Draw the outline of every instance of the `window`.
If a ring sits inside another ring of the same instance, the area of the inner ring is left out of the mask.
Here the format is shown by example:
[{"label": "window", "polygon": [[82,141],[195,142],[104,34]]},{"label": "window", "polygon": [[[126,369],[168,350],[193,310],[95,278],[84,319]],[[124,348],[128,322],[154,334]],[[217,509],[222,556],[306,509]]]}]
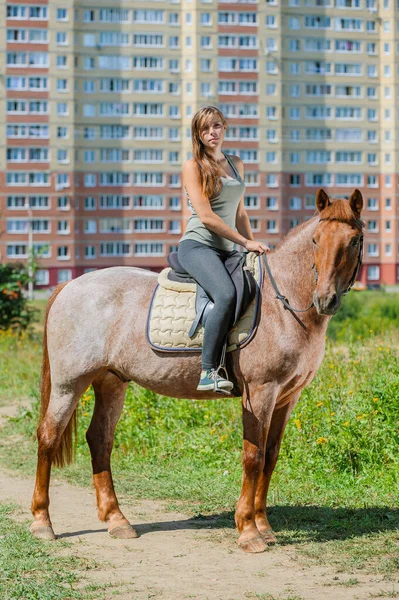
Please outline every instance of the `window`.
[{"label": "window", "polygon": [[69,187],[69,174],[67,173],[58,173],[56,177],[56,189],[62,189],[66,187]]},{"label": "window", "polygon": [[84,223],[84,233],[87,234],[93,234],[97,232],[97,221],[93,219],[94,220],[85,220]]},{"label": "window", "polygon": [[38,269],[35,274],[35,284],[39,286],[48,285],[49,285],[49,271],[46,269]]},{"label": "window", "polygon": [[35,19],[46,20],[48,17],[48,13],[47,6],[31,6],[29,10],[29,18],[31,19]]},{"label": "window", "polygon": [[56,66],[59,68],[66,68],[67,66],[67,58],[66,56],[58,55],[56,58]]},{"label": "window", "polygon": [[266,223],[266,231],[269,233],[278,233],[278,229],[277,222],[276,220],[267,220]]},{"label": "window", "polygon": [[300,175],[298,174],[292,174],[291,176],[290,174],[289,183],[292,188],[293,187],[300,186]]},{"label": "window", "polygon": [[65,196],[62,196],[57,198],[57,208],[60,210],[70,210],[70,206],[69,197]]},{"label": "window", "polygon": [[85,259],[89,259],[96,258],[96,247],[92,245],[88,245],[90,246],[85,246],[84,251],[84,257]]},{"label": "window", "polygon": [[70,258],[69,254],[69,250],[68,246],[59,246],[57,249],[57,256],[59,260],[66,260]]},{"label": "window", "polygon": [[376,233],[378,232],[378,224],[377,220],[369,220],[367,224],[367,229],[369,232]]},{"label": "window", "polygon": [[57,102],[57,115],[60,116],[66,116],[70,113],[68,111],[68,107],[67,103],[62,102],[62,103]]},{"label": "window", "polygon": [[379,251],[378,244],[374,243],[369,243],[367,246],[367,252],[368,256],[373,257],[378,257],[379,255]]},{"label": "window", "polygon": [[377,211],[379,207],[378,206],[378,199],[373,197],[367,199],[367,209],[371,211]]},{"label": "window", "polygon": [[60,163],[69,163],[68,151],[65,149],[58,149],[57,152],[57,161]]},{"label": "window", "polygon": [[95,174],[87,173],[85,174],[84,175],[84,187],[95,187],[96,185],[96,176]]},{"label": "window", "polygon": [[291,210],[301,210],[302,206],[302,202],[300,197],[290,197],[289,204],[290,211]]},{"label": "window", "polygon": [[138,243],[134,245],[134,254],[137,256],[164,256],[164,245],[161,243],[156,243],[148,242],[146,243]]},{"label": "window", "polygon": [[59,45],[68,45],[68,41],[67,32],[62,32],[58,31],[57,33],[56,31],[56,44]]},{"label": "window", "polygon": [[121,242],[105,242],[100,244],[100,256],[127,256],[131,255],[131,248],[129,243]]},{"label": "window", "polygon": [[269,210],[278,210],[278,201],[276,197],[267,197],[266,200],[266,208]]},{"label": "window", "polygon": [[85,197],[84,200],[84,210],[95,210],[96,208],[96,201],[94,197]]},{"label": "window", "polygon": [[306,195],[305,198],[305,209],[313,210],[316,208],[315,197],[314,195]]},{"label": "window", "polygon": [[60,220],[62,221],[58,221],[57,232],[58,234],[65,235],[70,233],[70,230],[69,221],[65,220]]},{"label": "window", "polygon": [[378,281],[380,278],[380,269],[378,265],[371,265],[367,267],[367,279],[370,281]]},{"label": "window", "polygon": [[256,196],[245,196],[244,199],[244,205],[246,209],[259,209],[259,198]]},{"label": "window", "polygon": [[59,269],[57,275],[57,282],[58,284],[66,282],[72,279],[72,270],[70,269]]},{"label": "window", "polygon": [[56,13],[56,20],[59,21],[67,21],[68,19],[67,9],[65,8],[57,8]]},{"label": "window", "polygon": [[68,128],[66,127],[57,126],[57,138],[67,138],[68,136]]}]

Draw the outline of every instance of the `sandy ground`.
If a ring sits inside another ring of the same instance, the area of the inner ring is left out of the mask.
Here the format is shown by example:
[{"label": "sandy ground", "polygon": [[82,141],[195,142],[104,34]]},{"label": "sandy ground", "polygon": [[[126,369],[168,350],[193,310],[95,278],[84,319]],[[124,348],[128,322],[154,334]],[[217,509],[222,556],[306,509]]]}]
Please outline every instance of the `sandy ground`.
[{"label": "sandy ground", "polygon": [[[121,497],[121,507],[141,536],[137,539],[121,541],[112,538],[107,534],[105,526],[97,520],[93,489],[79,488],[53,478],[51,485],[51,516],[57,537],[73,543],[62,552],[95,560],[99,567],[84,574],[92,582],[117,584],[115,591],[106,592],[106,598],[120,598],[124,600],[145,600],[153,598],[163,600],[257,600],[363,600],[380,597],[399,598],[399,584],[387,583],[374,576],[337,573],[330,569],[305,566],[294,547],[272,547],[263,554],[247,555],[237,547],[235,530],[212,528],[212,519],[205,519],[201,522],[182,513],[166,511],[163,503],[151,501],[134,501]],[[30,518],[29,506],[34,483],[33,478],[23,478],[1,469],[0,474],[0,501],[14,501],[22,507],[22,518]],[[356,576],[358,584],[345,587],[344,582]],[[6,409],[2,408],[1,414],[10,414]]]}]

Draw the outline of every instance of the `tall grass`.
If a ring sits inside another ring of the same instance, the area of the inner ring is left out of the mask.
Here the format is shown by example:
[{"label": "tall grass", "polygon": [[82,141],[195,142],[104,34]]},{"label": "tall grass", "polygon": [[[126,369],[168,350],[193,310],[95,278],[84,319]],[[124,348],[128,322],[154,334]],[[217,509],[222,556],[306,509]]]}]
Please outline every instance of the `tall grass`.
[{"label": "tall grass", "polygon": [[[396,504],[398,498],[397,489],[399,466],[399,366],[398,357],[399,331],[395,327],[397,297],[375,293],[352,294],[345,299],[341,316],[335,316],[331,322],[331,336],[328,340],[325,359],[314,381],[304,392],[287,426],[271,492],[271,502],[296,502],[345,503],[349,506],[374,503]],[[206,401],[177,400],[155,394],[132,384],[129,388],[121,419],[117,427],[113,457],[114,472],[118,488],[134,496],[167,498],[193,502],[199,510],[232,509],[240,488],[242,431],[240,399],[221,399]],[[37,393],[40,353],[37,343],[0,336],[0,353],[5,359],[9,373],[0,373],[2,392]],[[84,435],[91,420],[94,398],[90,388],[84,395],[79,406],[79,431],[77,450],[77,465],[66,470],[65,474],[70,480],[81,483],[90,481],[90,459]],[[33,470],[38,403],[13,422],[1,433],[22,432],[31,440],[32,457],[27,451],[23,462],[12,456],[12,451],[4,450],[3,455],[19,468]],[[390,324],[385,333],[381,333],[382,323]],[[17,365],[11,375],[11,363]]]}]

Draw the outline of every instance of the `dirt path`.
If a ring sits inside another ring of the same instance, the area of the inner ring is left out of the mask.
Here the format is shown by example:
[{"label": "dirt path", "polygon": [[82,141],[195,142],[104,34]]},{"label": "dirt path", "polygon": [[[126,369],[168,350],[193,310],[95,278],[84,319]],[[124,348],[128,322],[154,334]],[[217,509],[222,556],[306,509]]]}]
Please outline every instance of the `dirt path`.
[{"label": "dirt path", "polygon": [[[77,488],[54,478],[51,490],[51,507],[54,528],[59,538],[71,541],[73,546],[65,551],[98,561],[99,568],[87,574],[97,582],[119,584],[123,581],[120,599],[141,600],[152,598],[166,600],[241,600],[252,599],[271,600],[269,594],[277,600],[317,600],[327,598],[333,600],[366,600],[394,588],[391,584],[385,584],[374,577],[356,574],[359,584],[347,587],[342,584],[352,576],[323,568],[311,568],[302,566],[293,548],[272,548],[264,554],[246,556],[235,544],[235,535],[230,531],[198,528],[198,522],[184,514],[165,512],[161,502],[142,501],[124,506],[125,512],[139,532],[140,538],[123,542],[111,538],[102,524],[97,522],[93,490]],[[13,500],[21,505],[25,516],[29,518],[29,504],[34,479],[24,479],[0,470],[0,501]],[[114,594],[110,592],[109,598],[115,598]]]}]

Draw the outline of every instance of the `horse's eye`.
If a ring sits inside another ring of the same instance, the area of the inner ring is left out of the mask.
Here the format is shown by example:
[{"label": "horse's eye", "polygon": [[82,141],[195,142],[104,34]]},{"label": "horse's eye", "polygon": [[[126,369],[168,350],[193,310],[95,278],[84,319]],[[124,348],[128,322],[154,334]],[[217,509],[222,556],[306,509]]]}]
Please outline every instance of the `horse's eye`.
[{"label": "horse's eye", "polygon": [[351,246],[356,247],[358,245],[359,241],[359,239],[357,238],[353,238],[350,243]]},{"label": "horse's eye", "polygon": [[313,237],[312,242],[315,246],[316,245],[316,241]]}]

